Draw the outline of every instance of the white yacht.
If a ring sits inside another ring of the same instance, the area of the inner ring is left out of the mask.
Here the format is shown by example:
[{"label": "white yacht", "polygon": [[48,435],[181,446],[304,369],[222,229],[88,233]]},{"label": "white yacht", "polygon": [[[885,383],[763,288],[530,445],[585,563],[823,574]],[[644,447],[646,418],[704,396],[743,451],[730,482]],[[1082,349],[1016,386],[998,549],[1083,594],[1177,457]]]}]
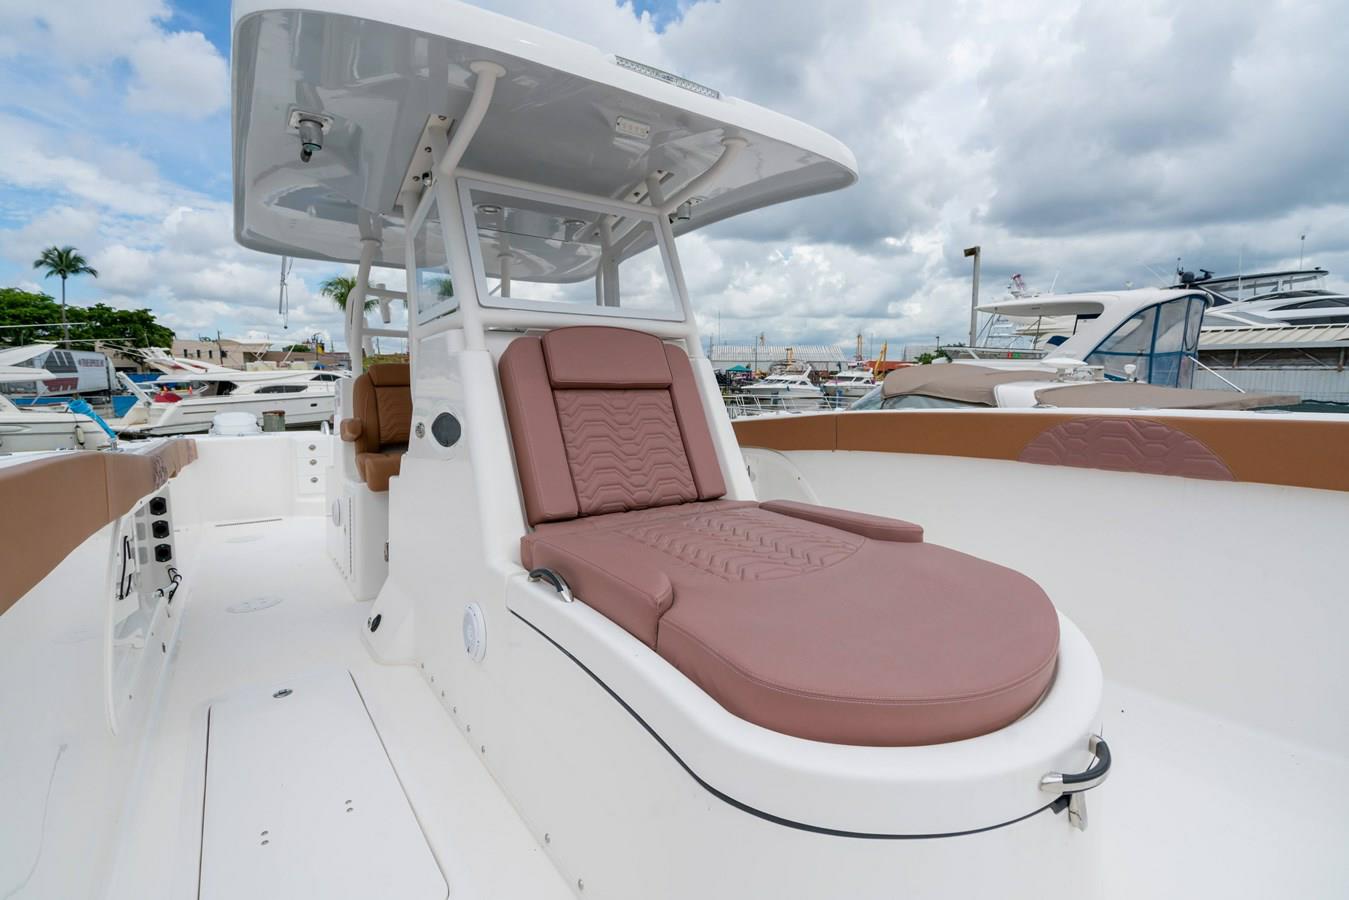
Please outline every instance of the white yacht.
[{"label": "white yacht", "polygon": [[727,217],[855,183],[855,157],[829,135],[706,86],[462,4],[320,0],[288,8],[237,0],[232,28],[234,212],[237,240],[256,251],[358,263],[345,337],[356,361],[368,335],[395,331],[363,318],[373,269],[406,267],[410,364],[378,365],[338,386],[337,431],[146,441],[129,450],[1,461],[0,534],[0,891],[39,898],[742,898],[1342,896],[1349,890],[1349,679],[1342,563],[1330,540],[1346,519],[1348,420],[1297,414],[1026,410],[817,413],[729,422],[679,265],[680,236]]},{"label": "white yacht", "polygon": [[744,387],[741,392],[755,403],[765,408],[814,409],[819,407],[825,393],[811,379],[812,368],[807,364],[799,364],[785,367],[768,375],[762,379]]},{"label": "white yacht", "polygon": [[336,406],[336,383],[349,377],[349,373],[328,370],[288,369],[245,371],[188,360],[176,360],[174,368],[161,361],[160,368],[166,373],[154,382],[136,383],[122,375],[123,386],[138,399],[121,419],[110,424],[120,433],[137,436],[155,436],[206,432],[218,414],[241,412],[259,416],[268,411],[283,411],[287,427],[313,425],[331,420]]},{"label": "white yacht", "polygon": [[3,385],[29,384],[54,377],[52,372],[29,365],[19,365],[51,350],[46,344],[0,349],[0,453],[72,449],[99,449],[107,446],[111,439],[91,417],[53,406],[21,407],[13,403],[3,391]]},{"label": "white yacht", "polygon": [[1181,286],[1202,289],[1212,297],[1212,303],[1205,318],[1205,327],[1258,326],[1349,325],[1349,295],[1326,288],[1328,272],[1320,268],[1262,272],[1234,276],[1214,276],[1208,270],[1201,270],[1199,277],[1189,272],[1178,273]]},{"label": "white yacht", "polygon": [[1149,384],[1133,380],[1107,380],[1104,368],[1067,357],[1049,357],[1036,367],[994,367],[972,363],[920,365],[893,370],[882,382],[847,408],[855,411],[980,408],[1025,409],[1029,408],[1198,409],[1250,409],[1294,406],[1302,399],[1296,394],[1255,393],[1242,390],[1197,390],[1192,388]]},{"label": "white yacht", "polygon": [[832,398],[849,399],[859,399],[874,388],[877,382],[872,371],[864,366],[859,365],[840,371],[820,385],[824,395]]}]

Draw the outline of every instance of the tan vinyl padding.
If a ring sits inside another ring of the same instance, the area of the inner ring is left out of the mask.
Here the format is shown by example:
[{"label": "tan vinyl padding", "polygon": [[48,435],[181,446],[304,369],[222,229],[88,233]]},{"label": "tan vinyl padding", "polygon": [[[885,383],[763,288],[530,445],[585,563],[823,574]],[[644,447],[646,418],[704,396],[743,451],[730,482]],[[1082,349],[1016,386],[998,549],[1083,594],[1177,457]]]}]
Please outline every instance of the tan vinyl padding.
[{"label": "tan vinyl padding", "polygon": [[343,441],[353,443],[358,474],[371,491],[387,491],[389,479],[397,475],[409,441],[412,412],[409,364],[375,364],[354,381],[352,398],[353,416],[340,422],[340,435]]},{"label": "tan vinyl padding", "polygon": [[4,613],[52,571],[70,553],[101,528],[130,511],[140,499],[153,493],[196,458],[195,441],[175,438],[143,453],[77,451],[0,468],[0,540],[4,563],[0,568],[0,614]]},{"label": "tan vinyl padding", "polygon": [[[774,418],[741,419],[732,423],[741,446],[778,450],[842,450],[926,454],[1018,461],[1028,444],[1047,431],[1065,423],[1087,421],[1094,417],[1061,413],[1013,413],[994,411],[846,412]],[[1137,416],[1142,421],[1164,424],[1199,441],[1227,466],[1236,481],[1349,491],[1349,466],[1344,465],[1345,448],[1349,446],[1349,421],[1298,420],[1276,415],[1253,414],[1240,417]],[[1100,415],[1120,418],[1118,410]]]}]

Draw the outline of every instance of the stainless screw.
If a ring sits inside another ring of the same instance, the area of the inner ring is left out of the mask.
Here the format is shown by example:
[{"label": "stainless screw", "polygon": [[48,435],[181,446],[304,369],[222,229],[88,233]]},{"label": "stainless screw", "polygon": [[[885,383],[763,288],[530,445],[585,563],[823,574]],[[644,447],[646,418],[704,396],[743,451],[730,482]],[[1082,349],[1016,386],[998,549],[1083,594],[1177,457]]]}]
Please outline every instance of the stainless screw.
[{"label": "stainless screw", "polygon": [[582,879],[578,878],[577,882],[577,886],[579,890],[584,890],[584,883]]},{"label": "stainless screw", "polygon": [[545,833],[544,838],[545,844],[551,844],[551,837],[549,833]]}]

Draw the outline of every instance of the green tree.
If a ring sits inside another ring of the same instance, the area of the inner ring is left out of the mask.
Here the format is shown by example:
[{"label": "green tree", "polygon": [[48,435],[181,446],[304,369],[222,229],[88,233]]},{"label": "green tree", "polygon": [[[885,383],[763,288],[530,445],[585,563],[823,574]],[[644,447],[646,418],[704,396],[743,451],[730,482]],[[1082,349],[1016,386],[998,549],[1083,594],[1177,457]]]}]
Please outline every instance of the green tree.
[{"label": "green tree", "polygon": [[[348,298],[351,292],[356,287],[356,278],[352,276],[332,276],[320,284],[320,293],[332,299],[339,308],[345,312]],[[364,303],[364,311],[373,310],[378,304],[377,298],[367,297]]]},{"label": "green tree", "polygon": [[0,325],[21,327],[0,329],[0,342],[17,345],[56,340],[63,332],[73,329],[78,343],[87,342],[90,347],[98,340],[108,340],[137,347],[170,347],[174,338],[172,330],[158,323],[149,309],[129,310],[117,309],[101,303],[69,310],[69,322],[61,325],[59,330],[51,325],[60,309],[56,301],[46,294],[28,292],[13,288],[0,288]]},{"label": "green tree", "polygon": [[69,342],[69,330],[67,322],[66,301],[66,283],[69,277],[84,274],[97,278],[99,273],[90,266],[84,256],[71,246],[61,247],[51,246],[42,251],[38,259],[33,262],[33,269],[46,269],[45,279],[57,274],[61,279],[61,320],[64,340]]}]

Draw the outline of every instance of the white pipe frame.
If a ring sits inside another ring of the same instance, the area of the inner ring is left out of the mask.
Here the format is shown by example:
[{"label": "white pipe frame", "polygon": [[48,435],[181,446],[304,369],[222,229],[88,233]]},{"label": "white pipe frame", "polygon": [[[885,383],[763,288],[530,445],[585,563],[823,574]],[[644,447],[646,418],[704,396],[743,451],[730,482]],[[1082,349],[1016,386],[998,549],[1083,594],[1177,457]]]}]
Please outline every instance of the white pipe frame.
[{"label": "white pipe frame", "polygon": [[[436,176],[432,191],[426,192],[414,218],[423,221],[429,212],[431,197],[437,202],[447,260],[451,273],[473,271],[467,257],[468,235],[463,226],[457,192],[452,189],[456,171],[490,104],[496,81],[507,73],[501,65],[487,61],[476,61],[468,67],[476,75],[472,96],[464,114],[455,125],[454,133],[435,166]],[[460,300],[457,311],[441,320],[445,326],[434,331],[419,327],[413,329],[417,339],[457,326],[463,327],[466,349],[486,349],[475,282],[470,282],[469,293]],[[416,267],[414,258],[408,285],[416,284]],[[456,278],[456,293],[464,291],[463,278]],[[410,245],[415,231],[408,231]],[[413,315],[414,322],[419,312]]]},{"label": "white pipe frame", "polygon": [[354,371],[361,362],[365,332],[364,304],[369,285],[369,277],[374,258],[382,243],[374,238],[362,238],[361,247],[355,284],[347,297],[345,312],[346,324],[346,343]]},{"label": "white pipe frame", "polygon": [[[423,192],[407,231],[407,251],[409,323],[408,336],[413,344],[425,337],[456,329],[463,329],[466,349],[486,349],[485,332],[490,329],[515,329],[575,323],[574,315],[483,306],[463,198],[456,188],[462,178],[596,207],[612,215],[629,215],[654,223],[683,322],[648,320],[645,327],[665,338],[683,339],[692,357],[703,356],[696,323],[678,256],[669,216],[696,193],[714,183],[749,143],[742,137],[724,137],[722,153],[710,167],[663,202],[655,175],[646,178],[648,203],[638,203],[561,188],[543,186],[518,179],[463,168],[459,166],[490,105],[496,81],[507,73],[501,65],[479,60],[468,67],[477,75],[469,104],[435,165],[436,177],[431,190]],[[456,311],[424,325],[417,322],[420,316],[413,234],[423,225],[433,203],[437,203],[446,257],[451,273],[472,273],[472,278],[456,277],[456,289],[461,298]],[[607,306],[611,299],[605,272],[597,277],[597,300]],[[360,329],[363,334],[385,333],[377,329]],[[363,293],[368,290],[368,265]]]},{"label": "white pipe frame", "polygon": [[664,203],[660,210],[667,216],[671,215],[690,198],[717,181],[721,175],[735,160],[748,143],[743,137],[727,137],[722,140],[723,151],[716,161],[700,175],[692,179]]},{"label": "white pipe frame", "polygon": [[[667,218],[665,230],[660,227],[663,216],[650,206],[624,203],[607,198],[567,191],[574,205],[602,215],[632,216],[652,224],[662,251],[661,259],[678,303],[671,319],[654,319],[640,315],[644,329],[658,321],[676,322],[673,333],[662,334],[684,340],[691,346],[697,341],[696,323],[685,294],[681,295],[678,286],[682,281],[673,247],[673,236]],[[603,307],[604,312],[596,312],[593,307],[578,307],[569,314],[552,314],[533,307],[514,307],[508,304],[483,305],[475,311],[484,328],[519,328],[521,319],[532,316],[542,322],[546,316],[561,317],[560,325],[575,324],[577,314],[595,318],[633,319],[638,317],[619,307]],[[460,224],[465,236],[472,227],[470,191],[484,187],[505,189],[510,194],[543,202],[556,202],[560,194],[551,188],[479,173],[473,181],[462,171],[455,192],[462,218]],[[482,264],[480,244],[466,245],[473,264],[467,271],[472,273],[476,296],[488,294],[485,282],[480,277],[486,270]],[[446,240],[452,241],[451,226],[446,215]]]}]

